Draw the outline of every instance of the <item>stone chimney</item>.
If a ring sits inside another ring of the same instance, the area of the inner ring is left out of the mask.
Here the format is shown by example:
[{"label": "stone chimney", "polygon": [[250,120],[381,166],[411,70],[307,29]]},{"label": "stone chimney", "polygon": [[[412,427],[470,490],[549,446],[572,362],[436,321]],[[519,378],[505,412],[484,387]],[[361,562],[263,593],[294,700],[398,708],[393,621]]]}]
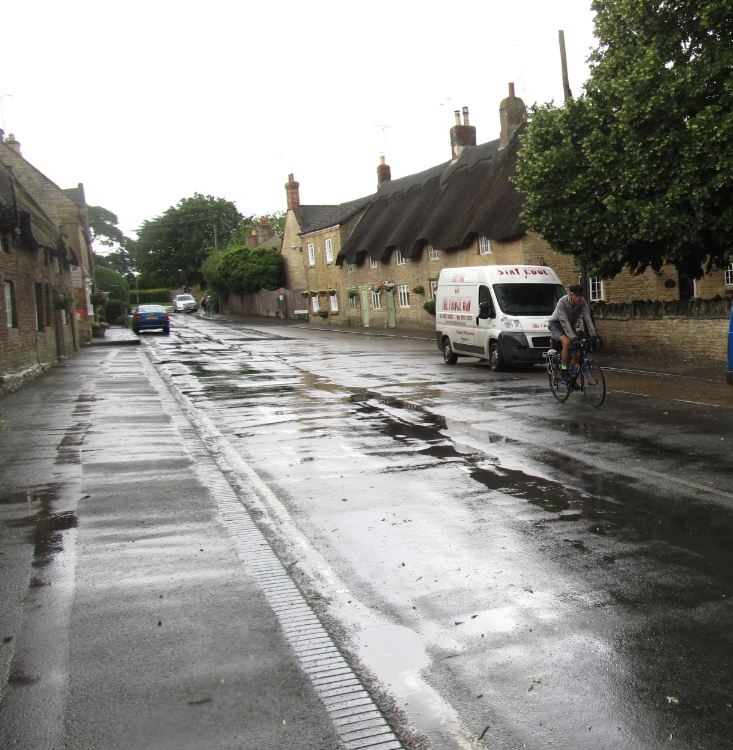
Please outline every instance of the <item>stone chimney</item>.
[{"label": "stone chimney", "polygon": [[14,135],[10,132],[4,142],[18,154],[21,155],[21,146],[20,142],[16,140]]},{"label": "stone chimney", "polygon": [[452,161],[457,159],[465,148],[476,145],[476,127],[469,125],[469,112],[468,107],[462,107],[463,121],[461,125],[461,113],[456,109],[454,113],[455,119],[455,124],[450,131]]},{"label": "stone chimney", "polygon": [[499,149],[503,149],[508,145],[517,129],[527,120],[526,108],[524,103],[521,98],[515,96],[514,83],[508,83],[509,93],[508,97],[502,100],[499,108],[501,128]]},{"label": "stone chimney", "polygon": [[384,182],[391,181],[391,171],[390,166],[385,163],[385,156],[381,153],[379,164],[377,168],[378,186],[382,185]]},{"label": "stone chimney", "polygon": [[258,243],[259,245],[270,239],[274,236],[274,233],[271,226],[269,217],[264,216],[260,218],[257,229]]},{"label": "stone chimney", "polygon": [[287,200],[287,206],[288,210],[295,209],[300,207],[299,186],[299,182],[294,180],[294,176],[291,172],[288,176],[288,181],[285,185]]}]

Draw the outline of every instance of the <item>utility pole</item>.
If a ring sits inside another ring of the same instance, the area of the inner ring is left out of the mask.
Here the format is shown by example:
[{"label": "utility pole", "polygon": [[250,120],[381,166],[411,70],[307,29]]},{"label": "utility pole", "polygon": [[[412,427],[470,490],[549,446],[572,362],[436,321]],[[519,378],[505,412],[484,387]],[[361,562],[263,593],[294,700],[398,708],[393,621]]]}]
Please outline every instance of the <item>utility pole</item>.
[{"label": "utility pole", "polygon": [[564,97],[564,101],[572,100],[572,93],[569,84],[564,34],[564,30],[558,30],[562,73],[562,78]]},{"label": "utility pole", "polygon": [[[573,98],[569,83],[566,52],[565,45],[564,30],[558,30],[560,52],[564,101],[567,102]],[[583,263],[581,269],[580,276],[581,274],[580,282],[583,286],[585,299],[590,301],[589,293],[590,291],[587,264]]]}]

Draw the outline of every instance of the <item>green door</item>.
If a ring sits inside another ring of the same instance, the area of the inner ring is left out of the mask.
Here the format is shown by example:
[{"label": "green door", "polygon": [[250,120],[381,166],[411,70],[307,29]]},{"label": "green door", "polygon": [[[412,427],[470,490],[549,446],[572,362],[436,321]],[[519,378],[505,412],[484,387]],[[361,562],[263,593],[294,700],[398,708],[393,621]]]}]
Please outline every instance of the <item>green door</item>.
[{"label": "green door", "polygon": [[369,296],[370,292],[369,289],[362,288],[360,291],[360,298],[361,314],[362,324],[364,328],[369,328]]},{"label": "green door", "polygon": [[393,291],[385,291],[387,310],[387,327],[392,328],[396,328],[396,318],[395,297]]}]

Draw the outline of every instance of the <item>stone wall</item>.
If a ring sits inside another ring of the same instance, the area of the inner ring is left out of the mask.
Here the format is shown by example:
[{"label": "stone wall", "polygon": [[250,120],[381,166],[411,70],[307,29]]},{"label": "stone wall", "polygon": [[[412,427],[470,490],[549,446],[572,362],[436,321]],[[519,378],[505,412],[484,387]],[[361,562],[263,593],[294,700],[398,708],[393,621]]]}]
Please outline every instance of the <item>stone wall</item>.
[{"label": "stone wall", "polygon": [[593,305],[594,321],[608,351],[629,354],[642,354],[647,353],[657,356],[664,356],[672,353],[686,360],[702,359],[723,362],[727,361],[727,344],[731,299],[719,299],[714,300],[668,301],[639,301],[626,304],[609,304],[597,303]]}]

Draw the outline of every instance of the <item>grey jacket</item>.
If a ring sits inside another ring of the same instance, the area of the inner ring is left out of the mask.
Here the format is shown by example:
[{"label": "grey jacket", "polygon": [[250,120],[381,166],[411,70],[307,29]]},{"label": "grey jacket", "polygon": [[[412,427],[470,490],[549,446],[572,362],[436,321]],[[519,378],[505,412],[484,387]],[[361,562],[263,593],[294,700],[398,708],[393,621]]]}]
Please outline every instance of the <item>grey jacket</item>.
[{"label": "grey jacket", "polygon": [[577,334],[575,328],[578,321],[582,316],[584,323],[585,331],[588,336],[596,336],[596,332],[591,318],[589,305],[584,297],[578,304],[572,304],[569,293],[559,300],[553,313],[549,319],[550,324],[555,323],[560,325],[565,333],[570,338],[574,338]]}]

